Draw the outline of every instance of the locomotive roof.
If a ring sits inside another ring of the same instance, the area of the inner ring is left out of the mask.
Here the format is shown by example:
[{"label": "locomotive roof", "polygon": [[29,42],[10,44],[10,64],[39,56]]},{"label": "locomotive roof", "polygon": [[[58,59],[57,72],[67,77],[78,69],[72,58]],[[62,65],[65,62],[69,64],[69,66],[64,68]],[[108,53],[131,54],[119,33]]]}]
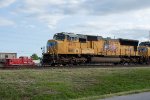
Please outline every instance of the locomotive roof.
[{"label": "locomotive roof", "polygon": [[103,37],[102,36],[90,35],[79,34],[71,33],[64,32],[60,33],[56,33],[56,35],[61,34],[67,35],[71,37],[75,37],[87,39],[88,38],[95,38],[102,39]]},{"label": "locomotive roof", "polygon": [[119,38],[120,41],[130,41],[135,42],[139,42],[139,40],[127,39],[125,39]]},{"label": "locomotive roof", "polygon": [[73,33],[61,32],[63,33],[56,33],[56,36],[58,34],[62,34],[67,35],[71,37],[77,37],[79,36]]},{"label": "locomotive roof", "polygon": [[82,34],[77,34],[79,38],[82,38],[87,39],[87,36]]},{"label": "locomotive roof", "polygon": [[67,35],[71,37],[76,37],[85,39],[90,40],[95,40],[95,41],[100,39],[109,40],[119,41],[121,44],[126,45],[130,45],[130,44],[134,45],[138,45],[139,41],[138,40],[128,39],[121,39],[123,38],[115,39],[111,39],[110,37],[104,38],[102,36],[90,35],[79,34],[64,32],[60,32],[62,33],[56,33],[56,35],[61,34]]},{"label": "locomotive roof", "polygon": [[145,43],[150,44],[150,41],[144,41],[146,42],[142,42],[140,43]]},{"label": "locomotive roof", "polygon": [[139,42],[138,40],[126,39],[124,39],[120,38],[119,41],[121,45],[125,45],[134,46],[138,46]]},{"label": "locomotive roof", "polygon": [[149,46],[150,48],[150,41],[144,41],[146,42],[142,42],[138,45],[143,46]]}]

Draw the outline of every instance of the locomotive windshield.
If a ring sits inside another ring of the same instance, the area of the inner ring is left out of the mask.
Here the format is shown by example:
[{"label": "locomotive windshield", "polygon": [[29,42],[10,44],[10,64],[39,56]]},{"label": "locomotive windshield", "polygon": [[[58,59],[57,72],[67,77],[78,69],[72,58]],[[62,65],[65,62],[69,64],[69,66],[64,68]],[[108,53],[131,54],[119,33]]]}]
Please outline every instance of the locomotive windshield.
[{"label": "locomotive windshield", "polygon": [[48,40],[47,45],[47,47],[53,47],[57,45],[57,42],[49,42]]},{"label": "locomotive windshield", "polygon": [[60,33],[61,34],[57,33],[59,34],[55,34],[53,38],[53,39],[58,40],[62,40],[62,42],[65,38],[65,35]]}]

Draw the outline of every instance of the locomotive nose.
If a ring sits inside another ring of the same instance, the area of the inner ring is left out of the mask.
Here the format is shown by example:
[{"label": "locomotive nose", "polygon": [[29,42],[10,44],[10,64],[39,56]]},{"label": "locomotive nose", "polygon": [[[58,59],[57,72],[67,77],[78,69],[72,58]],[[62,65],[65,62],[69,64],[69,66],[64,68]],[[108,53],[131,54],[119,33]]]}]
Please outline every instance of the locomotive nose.
[{"label": "locomotive nose", "polygon": [[48,47],[55,47],[57,45],[57,41],[48,41],[47,46]]},{"label": "locomotive nose", "polygon": [[57,44],[58,44],[57,41],[53,40],[49,40],[47,43],[47,53],[55,53],[56,52]]}]

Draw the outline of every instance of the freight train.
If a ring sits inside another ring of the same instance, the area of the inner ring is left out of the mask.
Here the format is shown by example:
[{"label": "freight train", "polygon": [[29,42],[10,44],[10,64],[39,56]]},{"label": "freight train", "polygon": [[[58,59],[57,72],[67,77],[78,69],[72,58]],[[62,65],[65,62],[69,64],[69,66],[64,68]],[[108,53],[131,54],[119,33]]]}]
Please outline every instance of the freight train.
[{"label": "freight train", "polygon": [[119,39],[104,38],[101,36],[87,35],[70,33],[63,32],[54,34],[53,39],[47,41],[47,49],[45,53],[43,53],[42,65],[45,66],[64,65],[75,65],[97,63],[101,63],[110,64],[108,63],[115,64],[120,64],[124,65],[129,64],[149,64],[150,60],[150,42],[141,42],[140,45],[138,40],[126,39],[119,38]]}]

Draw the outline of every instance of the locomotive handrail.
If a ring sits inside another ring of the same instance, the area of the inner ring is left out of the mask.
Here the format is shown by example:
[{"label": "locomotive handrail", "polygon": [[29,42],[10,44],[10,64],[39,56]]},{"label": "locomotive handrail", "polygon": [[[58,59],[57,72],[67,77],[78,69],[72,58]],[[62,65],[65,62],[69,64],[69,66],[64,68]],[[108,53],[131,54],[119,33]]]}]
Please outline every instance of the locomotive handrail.
[{"label": "locomotive handrail", "polygon": [[50,46],[51,52],[52,50],[53,59],[54,61],[54,52],[52,48]]}]

